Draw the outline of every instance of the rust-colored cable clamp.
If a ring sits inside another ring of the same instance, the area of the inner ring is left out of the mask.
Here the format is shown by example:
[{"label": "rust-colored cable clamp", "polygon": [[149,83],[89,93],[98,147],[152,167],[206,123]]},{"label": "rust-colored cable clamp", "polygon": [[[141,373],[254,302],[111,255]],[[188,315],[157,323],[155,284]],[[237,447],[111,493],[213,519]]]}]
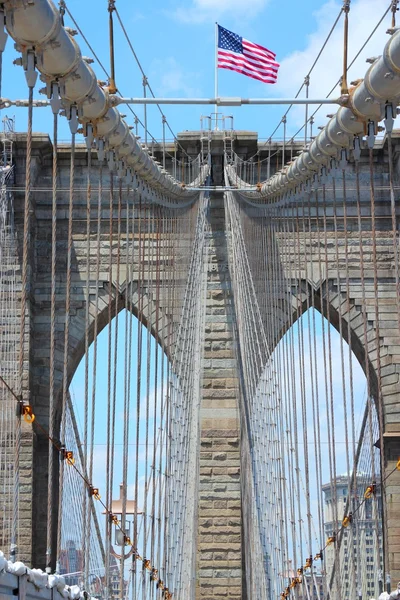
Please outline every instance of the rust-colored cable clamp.
[{"label": "rust-colored cable clamp", "polygon": [[88,490],[89,492],[89,496],[93,497],[97,500],[100,500],[101,497],[99,493],[99,488],[94,487],[90,485]]},{"label": "rust-colored cable clamp", "polygon": [[152,567],[151,566],[151,561],[148,559],[144,558],[143,561],[143,565],[145,569],[151,571]]},{"label": "rust-colored cable clamp", "polygon": [[315,555],[314,560],[321,560],[322,562],[323,558],[323,554],[322,549],[320,552]]},{"label": "rust-colored cable clamp", "polygon": [[349,513],[349,515],[344,516],[342,523],[343,527],[348,527],[351,523],[353,518],[352,513]]},{"label": "rust-colored cable clamp", "polygon": [[73,451],[67,450],[66,450],[63,446],[60,451],[62,461],[63,460],[64,460],[71,466],[75,464],[75,461]]},{"label": "rust-colored cable clamp", "polygon": [[23,417],[25,422],[31,424],[35,421],[35,414],[33,413],[33,409],[31,405],[25,405],[21,400],[19,404],[20,408],[20,413]]},{"label": "rust-colored cable clamp", "polygon": [[366,499],[370,499],[376,492],[376,485],[374,481],[372,484],[367,487],[364,494],[364,498]]},{"label": "rust-colored cable clamp", "polygon": [[331,544],[335,543],[336,539],[336,534],[332,534],[334,535],[328,537],[326,544],[328,546],[333,545]]}]

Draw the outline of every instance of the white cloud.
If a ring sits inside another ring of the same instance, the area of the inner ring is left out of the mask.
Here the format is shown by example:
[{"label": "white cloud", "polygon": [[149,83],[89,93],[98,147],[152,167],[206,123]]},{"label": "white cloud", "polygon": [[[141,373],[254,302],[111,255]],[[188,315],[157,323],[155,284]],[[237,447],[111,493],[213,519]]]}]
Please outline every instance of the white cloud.
[{"label": "white cloud", "polygon": [[157,81],[157,92],[159,96],[170,96],[177,93],[186,97],[202,95],[197,84],[200,74],[195,72],[187,72],[172,56],[167,58],[154,60],[151,65],[149,76],[151,81]]},{"label": "white cloud", "polygon": [[243,0],[192,0],[190,6],[180,6],[174,13],[175,18],[185,23],[201,23],[212,20],[217,20],[226,15],[233,19],[242,19],[249,20],[255,17],[264,9],[269,0],[254,0],[250,3],[243,2]]},{"label": "white cloud", "polygon": [[[303,82],[305,76],[312,65],[329,32],[342,4],[337,0],[327,0],[315,14],[316,24],[315,30],[308,36],[304,49],[299,49],[280,60],[281,65],[278,82],[273,91],[278,97],[293,97]],[[341,18],[321,57],[311,75],[309,93],[310,97],[319,98],[325,97],[339,78],[342,72],[343,50],[343,20]],[[372,31],[387,8],[387,0],[354,0],[351,4],[351,9],[349,15],[349,62],[353,59]],[[363,77],[368,67],[365,61],[368,57],[381,55],[388,38],[385,34],[386,29],[390,26],[390,19],[388,15],[373,37],[349,71],[348,82]],[[304,107],[295,107],[288,118],[288,129],[292,134],[304,121]],[[317,116],[316,125],[324,125],[327,121],[326,114],[332,112],[332,105],[322,107]],[[337,95],[340,95],[339,87],[336,87]],[[311,107],[312,113],[315,107]]]}]

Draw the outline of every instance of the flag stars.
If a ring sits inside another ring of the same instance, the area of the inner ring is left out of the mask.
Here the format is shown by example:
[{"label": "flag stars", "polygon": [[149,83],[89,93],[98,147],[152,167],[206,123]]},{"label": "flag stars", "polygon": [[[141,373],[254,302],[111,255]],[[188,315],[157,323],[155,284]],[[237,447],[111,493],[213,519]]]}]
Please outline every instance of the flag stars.
[{"label": "flag stars", "polygon": [[238,53],[243,53],[242,37],[218,25],[219,38],[218,43],[219,48],[227,50]]}]

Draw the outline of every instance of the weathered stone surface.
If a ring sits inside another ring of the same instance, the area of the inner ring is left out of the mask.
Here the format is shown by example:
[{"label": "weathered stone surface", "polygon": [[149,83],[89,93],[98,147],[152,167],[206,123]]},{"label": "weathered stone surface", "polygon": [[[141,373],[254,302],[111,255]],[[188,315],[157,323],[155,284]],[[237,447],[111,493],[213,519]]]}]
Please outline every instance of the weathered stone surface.
[{"label": "weathered stone surface", "polygon": [[233,318],[229,271],[227,267],[227,254],[226,241],[218,235],[225,220],[213,217],[213,208],[220,200],[216,197],[211,197],[211,221],[212,237],[210,241],[209,262],[213,265],[217,260],[216,252],[218,247],[218,264],[223,265],[216,279],[212,268],[208,272],[206,312],[205,353],[203,363],[203,385],[201,419],[202,450],[200,456],[201,482],[200,486],[198,576],[196,597],[209,600],[220,598],[241,598],[242,580],[240,497],[240,475],[239,432],[236,361],[233,348],[226,345],[233,340],[232,324]]},{"label": "weathered stone surface", "polygon": [[[349,232],[337,232],[335,241],[330,230],[327,248],[317,235],[298,233],[299,259],[296,265],[287,263],[288,250],[280,252],[287,280],[293,279],[293,306],[307,301],[311,283],[321,295],[322,308],[329,305],[333,325],[339,328],[339,314],[345,331],[350,324],[354,352],[365,370],[370,369],[372,395],[376,398],[382,392],[385,439],[385,469],[388,474],[395,468],[400,452],[400,342],[397,326],[398,298],[394,270],[393,236],[385,176],[385,149],[383,145],[375,149],[376,175],[383,191],[377,192],[377,214],[379,221],[376,243],[378,286],[374,288],[373,239],[367,217],[361,246],[355,228],[356,211],[354,197],[349,189],[348,206]],[[239,387],[234,338],[235,319],[225,236],[224,199],[216,194],[211,198],[205,321],[201,432],[198,561],[198,598],[244,598],[241,568],[236,566],[242,555],[242,543],[239,524],[241,516],[238,397]],[[49,416],[49,335],[51,284],[49,275],[51,232],[51,205],[49,198],[35,192],[32,196],[33,218],[30,253],[30,294],[27,321],[29,333],[23,345],[23,397],[31,400],[39,420],[46,426]],[[117,269],[115,260],[112,266],[112,286],[108,280],[109,218],[108,207],[102,208],[100,287],[98,305],[95,304],[96,231],[93,222],[90,235],[90,292],[86,293],[85,193],[78,193],[74,213],[74,261],[72,267],[69,380],[84,353],[83,337],[86,301],[89,305],[92,342],[95,315],[103,327],[108,320],[107,309],[110,299],[116,311],[123,307],[122,299],[111,288],[116,285]],[[39,431],[23,427],[20,482],[21,526],[22,538],[21,559],[30,565],[43,566],[46,547],[47,489],[48,444]],[[400,481],[396,471],[387,481],[387,505],[389,528],[389,564],[393,582],[400,579],[399,509]],[[65,195],[59,198],[57,217],[59,233],[56,301],[58,308],[65,306],[67,200]],[[34,139],[33,159],[36,183],[51,182],[51,147],[47,136],[36,135]],[[55,381],[58,397],[62,382],[65,318],[59,318],[56,325]],[[16,189],[24,187],[25,140],[22,136],[16,144]],[[87,160],[85,148],[77,151],[76,179],[83,185]],[[287,313],[283,310],[278,330],[268,329],[270,347],[275,346],[286,327]],[[68,187],[69,149],[61,151],[60,174],[62,185]],[[22,232],[23,194],[16,192],[15,197],[16,233]],[[319,246],[327,258],[327,265],[319,265],[315,259],[308,262],[303,256],[312,256],[311,246]],[[166,253],[160,263],[161,303],[164,294],[165,262],[171,259]],[[222,169],[222,154],[213,156],[214,168]],[[287,243],[278,234],[276,240],[278,250]],[[146,312],[154,321],[154,307],[150,302]],[[126,279],[126,266],[120,265],[120,280]],[[360,267],[361,249],[365,266],[363,282]],[[157,331],[159,339],[163,341],[166,331]],[[139,269],[134,264],[134,277],[139,278]],[[378,364],[382,374],[382,381],[377,380]],[[135,253],[138,248],[138,238],[134,234]],[[332,208],[328,208],[328,220],[332,218]],[[263,161],[261,179],[266,175]],[[399,164],[396,148],[396,170]],[[120,252],[127,251],[123,243]]]}]

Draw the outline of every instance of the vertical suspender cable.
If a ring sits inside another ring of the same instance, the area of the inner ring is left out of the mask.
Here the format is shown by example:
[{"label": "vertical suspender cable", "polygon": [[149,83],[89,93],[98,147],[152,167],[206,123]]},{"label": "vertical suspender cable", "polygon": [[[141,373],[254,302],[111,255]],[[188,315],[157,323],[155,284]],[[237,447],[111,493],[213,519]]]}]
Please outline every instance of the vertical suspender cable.
[{"label": "vertical suspender cable", "polygon": [[268,148],[268,154],[267,173],[267,179],[271,178],[270,177],[271,169],[271,138],[269,139]]},{"label": "vertical suspender cable", "polygon": [[[52,440],[54,436],[54,382],[55,360],[55,332],[56,310],[56,257],[57,253],[56,249],[57,239],[57,181],[58,165],[57,161],[58,143],[58,110],[54,112],[53,125],[53,142],[52,187],[52,243],[51,266],[51,312],[50,335],[50,363],[49,368],[50,372],[49,399],[49,436]],[[46,561],[46,568],[51,569],[53,557],[53,529],[54,525],[53,512],[54,492],[54,447],[51,441],[49,441],[48,484],[47,528]]]},{"label": "vertical suspender cable", "polygon": [[[122,530],[126,531],[126,516],[128,480],[129,427],[130,425],[130,378],[129,373],[131,367],[129,361],[130,324],[132,320],[132,315],[129,309],[129,294],[130,290],[129,279],[129,262],[130,258],[129,237],[130,220],[129,199],[129,195],[127,192],[126,197],[126,218],[125,241],[125,266],[126,270],[125,285],[125,325],[124,372],[124,404],[123,451],[122,484],[122,509],[121,522]],[[121,597],[124,598],[125,592],[125,579],[124,574],[125,568],[125,555],[123,550],[122,552],[120,570],[120,583]],[[122,190],[122,178],[120,178],[120,186]]]},{"label": "vertical suspender cable", "polygon": [[[386,573],[385,569],[389,567],[388,559],[387,540],[386,503],[386,488],[383,481],[385,465],[385,452],[383,431],[384,417],[382,387],[380,336],[378,291],[377,241],[376,228],[374,174],[373,149],[369,149],[370,183],[371,216],[372,234],[372,252],[374,281],[375,309],[375,335],[376,357],[377,389],[378,419],[379,425],[380,459],[380,468],[382,503],[382,522],[383,556],[383,572]],[[375,495],[374,500],[375,510],[377,510],[376,501]],[[376,537],[378,542],[379,536],[378,531],[376,531]],[[378,550],[376,558],[380,558],[380,553]],[[374,468],[374,456],[372,462]],[[373,445],[370,451],[373,452]],[[389,145],[391,141],[389,138]]]},{"label": "vertical suspender cable", "polygon": [[394,29],[396,26],[396,13],[399,9],[398,8],[399,0],[393,0],[392,3],[391,9],[392,15],[391,27]]},{"label": "vertical suspender cable", "polygon": [[[97,368],[98,332],[99,296],[100,260],[100,254],[101,240],[100,236],[101,230],[101,208],[103,188],[103,168],[101,164],[99,169],[98,184],[97,220],[96,243],[96,268],[95,275],[96,289],[95,294],[93,344],[92,386],[91,413],[91,434],[88,473],[89,481],[92,482],[93,478],[93,465],[94,449],[95,429],[96,407],[96,390]],[[91,536],[92,514],[89,510],[88,521],[86,562],[85,566],[86,570],[85,576],[87,583],[89,575],[90,547]],[[88,152],[88,158],[91,157],[91,148],[89,145]],[[90,269],[90,264],[87,268]]]},{"label": "vertical suspender cable", "polygon": [[[144,125],[145,145],[146,150],[148,146],[148,133],[147,112],[147,106],[148,105],[144,104]],[[143,97],[146,98],[147,96],[147,77],[143,75]]]},{"label": "vertical suspender cable", "polygon": [[[307,146],[308,130],[308,105],[306,102],[305,107],[305,115],[304,136],[304,143],[305,147]],[[309,94],[310,76],[309,74],[305,77],[304,82],[304,83],[306,90],[306,97],[308,100]]]},{"label": "vertical suspender cable", "polygon": [[[83,467],[86,474],[88,471],[88,445],[88,427],[89,405],[89,339],[90,317],[90,253],[91,213],[91,195],[92,191],[91,184],[91,175],[92,157],[89,151],[88,156],[86,198],[86,295],[85,318],[85,374],[84,397],[84,429],[83,438],[84,450],[84,462]],[[86,576],[87,572],[86,568],[87,548],[88,499],[86,494],[84,494],[82,505],[82,516],[83,520],[82,537],[82,566],[84,585],[88,584]]]},{"label": "vertical suspender cable", "polygon": [[166,119],[165,115],[162,115],[162,128],[163,134],[162,132],[163,138],[163,166],[164,170],[166,166],[166,158],[165,141],[166,143],[165,136],[165,129]]},{"label": "vertical suspender cable", "polygon": [[[136,394],[136,420],[135,443],[135,457],[134,462],[135,484],[135,500],[136,506],[138,506],[139,494],[139,456],[140,434],[140,421],[141,409],[140,405],[141,399],[141,382],[142,360],[142,343],[143,321],[143,306],[142,302],[143,296],[143,289],[142,268],[144,264],[142,241],[144,234],[145,226],[143,216],[142,200],[140,195],[139,199],[138,216],[138,251],[137,264],[138,280],[137,284],[138,296],[137,355],[137,371]],[[134,547],[137,548],[138,542],[138,524],[137,519],[135,517],[133,539]],[[135,588],[137,581],[137,560],[134,564],[133,581]],[[147,515],[143,515],[144,520]]]},{"label": "vertical suspender cable", "polygon": [[[20,326],[19,352],[18,393],[20,401],[22,407],[26,398],[28,389],[24,390],[24,369],[26,341],[27,330],[26,325],[26,316],[29,290],[28,273],[29,267],[28,263],[29,251],[30,223],[31,193],[32,165],[32,134],[33,112],[33,95],[34,81],[33,85],[29,85],[28,127],[27,136],[26,173],[25,195],[24,214],[24,224],[22,258],[22,278],[21,301]],[[13,517],[11,546],[10,553],[11,559],[14,563],[18,553],[19,533],[19,480],[21,436],[21,414],[18,414],[16,424],[15,452],[14,471],[14,494]],[[31,56],[33,60],[33,55],[29,53],[28,60]],[[29,386],[29,380],[25,383]]]},{"label": "vertical suspender cable", "polygon": [[[73,211],[74,197],[75,163],[75,140],[76,134],[72,131],[71,140],[70,177],[68,223],[67,258],[66,289],[65,321],[64,330],[64,347],[63,370],[62,405],[61,430],[61,445],[64,446],[65,436],[65,427],[68,387],[68,361],[69,339],[70,312],[71,294],[71,278],[72,244]],[[60,468],[59,489],[59,509],[57,539],[57,573],[60,573],[61,564],[60,563],[61,554],[62,512],[62,506],[65,460],[61,460]]]},{"label": "vertical suspender cable", "polygon": [[117,90],[115,80],[115,68],[114,45],[114,36],[113,17],[113,13],[115,10],[115,0],[108,0],[109,22],[109,33],[110,55],[110,71],[109,86],[108,90],[110,94],[116,94]]},{"label": "vertical suspender cable", "polygon": [[343,0],[344,6],[343,5],[344,19],[344,37],[343,60],[343,72],[341,84],[341,94],[344,95],[348,94],[347,72],[348,70],[348,16],[350,9],[350,4],[351,0]]},{"label": "vertical suspender cable", "polygon": [[[112,292],[113,266],[113,202],[114,198],[113,181],[113,176],[110,172],[109,212],[109,250],[108,291],[109,296],[108,301],[108,320],[109,324],[108,335],[108,366],[107,389],[107,434],[106,483],[106,500],[107,506],[111,507],[112,499],[112,486],[110,477],[111,465],[111,421],[112,413],[111,411],[112,403],[112,320],[113,316],[112,311],[112,301],[113,297]],[[106,523],[106,565],[105,584],[106,600],[109,600],[110,594],[110,573],[111,543],[112,525],[108,517]]]},{"label": "vertical suspender cable", "polygon": [[283,127],[283,136],[282,155],[282,169],[285,165],[285,155],[286,135],[286,131],[287,119],[285,114],[282,119]]}]

